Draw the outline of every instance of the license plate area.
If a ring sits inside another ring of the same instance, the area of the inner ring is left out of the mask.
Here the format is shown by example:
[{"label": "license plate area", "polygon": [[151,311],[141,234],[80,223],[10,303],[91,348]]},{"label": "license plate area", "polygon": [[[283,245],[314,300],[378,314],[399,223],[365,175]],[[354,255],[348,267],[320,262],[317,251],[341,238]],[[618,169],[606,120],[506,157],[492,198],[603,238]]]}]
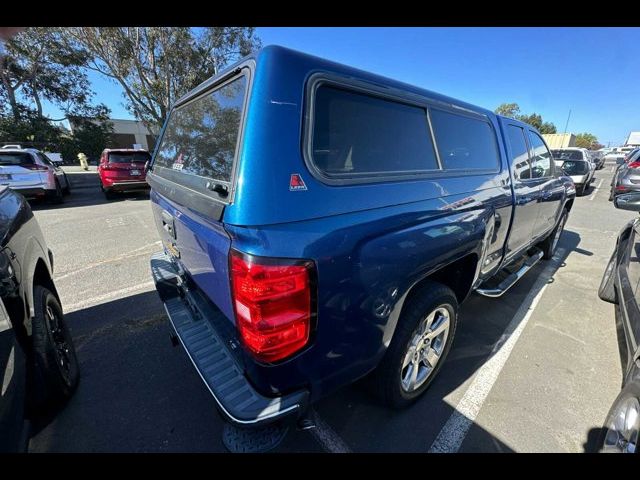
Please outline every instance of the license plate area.
[{"label": "license plate area", "polygon": [[11,174],[0,174],[0,181],[8,181],[12,179]]},{"label": "license plate area", "polygon": [[141,174],[140,170],[134,169],[136,170],[130,170],[130,174],[133,176],[140,176]]}]

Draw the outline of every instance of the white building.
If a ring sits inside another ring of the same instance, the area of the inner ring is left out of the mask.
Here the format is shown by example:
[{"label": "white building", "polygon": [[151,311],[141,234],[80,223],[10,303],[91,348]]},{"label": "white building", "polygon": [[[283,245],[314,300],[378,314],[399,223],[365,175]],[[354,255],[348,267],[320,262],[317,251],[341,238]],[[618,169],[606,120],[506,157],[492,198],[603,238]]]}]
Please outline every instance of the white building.
[{"label": "white building", "polygon": [[630,132],[630,133],[625,143],[625,147],[626,146],[640,147],[640,131],[635,131],[637,132]]}]

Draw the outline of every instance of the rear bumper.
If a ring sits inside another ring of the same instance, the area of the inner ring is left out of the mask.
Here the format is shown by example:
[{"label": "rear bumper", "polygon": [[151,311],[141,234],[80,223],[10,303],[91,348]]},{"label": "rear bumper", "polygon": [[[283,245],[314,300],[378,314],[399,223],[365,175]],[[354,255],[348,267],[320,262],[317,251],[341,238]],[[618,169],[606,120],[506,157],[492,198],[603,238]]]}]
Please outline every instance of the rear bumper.
[{"label": "rear bumper", "polygon": [[45,196],[51,192],[55,193],[55,190],[48,190],[43,187],[28,187],[24,188],[18,187],[14,187],[8,186],[13,190],[19,193],[28,198],[41,197]]},{"label": "rear bumper", "polygon": [[285,396],[268,397],[257,392],[245,376],[242,368],[231,353],[229,343],[224,341],[215,326],[228,321],[220,311],[203,302],[200,298],[181,286],[181,282],[174,264],[166,254],[161,252],[153,255],[150,261],[151,269],[155,284],[174,331],[203,381],[212,395],[222,415],[232,423],[245,426],[256,426],[266,424],[287,417],[298,417],[305,413],[309,399],[309,392],[305,390],[296,391]]},{"label": "rear bumper", "polygon": [[149,184],[145,181],[116,181],[112,182],[106,182],[103,187],[108,190],[126,191],[133,190],[144,190],[150,188]]}]

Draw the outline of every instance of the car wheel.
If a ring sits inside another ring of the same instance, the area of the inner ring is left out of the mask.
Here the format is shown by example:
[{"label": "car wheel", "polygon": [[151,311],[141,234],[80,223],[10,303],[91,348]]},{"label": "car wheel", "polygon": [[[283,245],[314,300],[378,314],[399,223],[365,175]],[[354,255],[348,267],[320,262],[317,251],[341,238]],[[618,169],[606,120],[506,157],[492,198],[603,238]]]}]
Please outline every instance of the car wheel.
[{"label": "car wheel", "polygon": [[79,383],[79,367],[72,339],[64,318],[61,306],[54,294],[45,287],[37,285],[34,289],[34,306],[35,314],[32,320],[32,342],[33,347],[32,370],[32,390],[29,397],[30,412],[38,414],[46,413],[62,405],[73,393]]},{"label": "car wheel", "polygon": [[63,194],[65,195],[69,195],[71,193],[71,189],[69,180],[65,172],[64,176],[66,184],[66,186],[63,190]]},{"label": "car wheel", "polygon": [[376,394],[387,405],[393,408],[403,408],[408,406],[424,393],[433,381],[445,360],[453,340],[457,322],[458,304],[454,292],[443,284],[429,282],[411,295],[403,309],[392,340],[382,361],[372,375],[371,380]]},{"label": "car wheel", "polygon": [[598,446],[599,453],[638,453],[638,442],[640,439],[640,379],[636,378],[627,384],[620,393],[614,402],[608,414],[602,430]]},{"label": "car wheel", "polygon": [[63,192],[58,180],[56,178],[55,185],[55,191],[54,195],[50,201],[54,204],[59,204],[63,203],[64,199],[64,197]]},{"label": "car wheel", "polygon": [[617,304],[617,294],[615,288],[615,269],[617,265],[617,245],[613,252],[605,270],[598,292],[599,298],[610,303]]},{"label": "car wheel", "polygon": [[568,218],[568,212],[565,208],[556,226],[546,239],[539,244],[539,248],[543,251],[543,258],[547,260],[551,259],[555,253],[561,236],[565,225]]},{"label": "car wheel", "polygon": [[114,198],[114,194],[112,190],[108,189],[105,189],[104,186],[101,185],[101,189],[107,200],[110,200]]}]

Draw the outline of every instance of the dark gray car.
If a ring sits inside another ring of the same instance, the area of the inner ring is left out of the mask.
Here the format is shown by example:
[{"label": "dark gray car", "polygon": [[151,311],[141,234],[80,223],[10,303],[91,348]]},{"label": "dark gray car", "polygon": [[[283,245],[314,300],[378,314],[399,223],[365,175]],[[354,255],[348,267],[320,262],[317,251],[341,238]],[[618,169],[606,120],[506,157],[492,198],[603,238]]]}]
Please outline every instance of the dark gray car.
[{"label": "dark gray car", "polygon": [[626,160],[625,162],[619,165],[612,179],[610,196],[608,200],[613,200],[615,196],[625,193],[640,191],[640,149],[636,149]]}]

